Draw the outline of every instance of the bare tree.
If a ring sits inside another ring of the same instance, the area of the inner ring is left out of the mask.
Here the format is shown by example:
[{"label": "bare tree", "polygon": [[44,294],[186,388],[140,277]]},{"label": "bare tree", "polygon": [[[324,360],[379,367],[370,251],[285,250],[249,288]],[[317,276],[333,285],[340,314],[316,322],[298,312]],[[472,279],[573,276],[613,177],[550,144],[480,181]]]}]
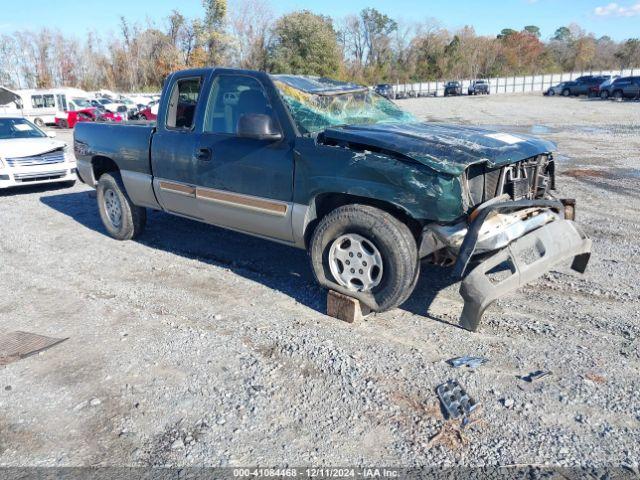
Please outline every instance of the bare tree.
[{"label": "bare tree", "polygon": [[230,33],[233,40],[234,50],[231,62],[242,68],[255,69],[266,69],[266,49],[269,42],[269,36],[275,17],[269,3],[265,0],[239,0],[230,5],[229,12],[229,23]]}]

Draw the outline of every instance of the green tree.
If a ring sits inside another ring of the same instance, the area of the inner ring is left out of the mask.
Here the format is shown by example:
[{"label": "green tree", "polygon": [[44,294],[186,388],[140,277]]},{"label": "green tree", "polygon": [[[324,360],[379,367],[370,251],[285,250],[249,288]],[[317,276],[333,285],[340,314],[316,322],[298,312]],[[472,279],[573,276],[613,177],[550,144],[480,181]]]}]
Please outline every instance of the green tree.
[{"label": "green tree", "polygon": [[336,32],[329,17],[315,14],[307,10],[303,10],[282,16],[276,23],[273,33],[273,37],[268,49],[270,54],[270,70],[276,73],[287,73],[338,77],[342,64],[342,55],[338,44]]},{"label": "green tree", "polygon": [[509,28],[505,28],[501,30],[500,34],[497,35],[497,38],[502,39],[503,39],[510,36],[511,35],[518,33],[516,30]]},{"label": "green tree", "polygon": [[360,12],[361,21],[363,26],[365,42],[368,50],[367,65],[379,67],[389,62],[391,56],[390,47],[390,34],[397,30],[398,26],[397,22],[386,15],[373,8],[366,8]]},{"label": "green tree", "polygon": [[561,26],[563,27],[560,27],[556,30],[552,39],[561,42],[568,42],[572,41],[573,37],[573,34],[569,28],[565,26]]},{"label": "green tree", "polygon": [[215,65],[220,64],[224,56],[225,42],[226,39],[224,31],[225,23],[225,19],[227,11],[227,0],[202,0],[205,11],[204,22],[205,32],[207,39],[206,43],[207,47],[207,58],[210,65]]},{"label": "green tree", "polygon": [[534,25],[528,25],[523,28],[523,32],[535,36],[536,38],[540,38],[541,36],[541,32],[539,27]]}]

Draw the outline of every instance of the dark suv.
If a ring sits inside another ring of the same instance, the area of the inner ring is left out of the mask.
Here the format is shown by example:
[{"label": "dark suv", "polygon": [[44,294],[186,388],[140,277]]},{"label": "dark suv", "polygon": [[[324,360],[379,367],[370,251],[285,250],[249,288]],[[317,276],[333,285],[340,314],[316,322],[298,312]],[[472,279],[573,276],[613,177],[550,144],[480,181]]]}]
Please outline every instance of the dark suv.
[{"label": "dark suv", "polygon": [[451,81],[447,83],[446,84],[444,90],[444,95],[445,97],[450,96],[457,96],[462,95],[462,86],[460,82],[456,81]]},{"label": "dark suv", "polygon": [[590,76],[582,76],[572,81],[566,82],[561,93],[566,97],[572,96],[589,95],[594,87],[598,86],[610,78],[610,76]]},{"label": "dark suv", "polygon": [[486,94],[488,95],[490,93],[489,84],[486,80],[474,80],[468,88],[468,95],[473,95]]},{"label": "dark suv", "polygon": [[602,99],[612,98],[617,100],[621,100],[625,98],[631,98],[635,99],[640,98],[640,76],[636,76],[632,77],[625,77],[619,78],[609,85],[600,89],[600,95]]},{"label": "dark suv", "polygon": [[388,99],[394,100],[396,97],[396,95],[392,85],[388,84],[379,84],[374,87],[375,92],[384,97]]}]

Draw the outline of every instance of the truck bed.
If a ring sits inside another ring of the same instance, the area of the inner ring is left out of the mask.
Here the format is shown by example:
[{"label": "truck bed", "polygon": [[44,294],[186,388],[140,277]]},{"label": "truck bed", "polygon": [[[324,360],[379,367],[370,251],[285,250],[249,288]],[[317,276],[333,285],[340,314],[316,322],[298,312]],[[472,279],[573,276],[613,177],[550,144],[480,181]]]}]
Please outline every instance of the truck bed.
[{"label": "truck bed", "polygon": [[90,183],[88,172],[91,168],[91,161],[97,157],[104,157],[114,160],[122,170],[151,175],[150,154],[149,156],[151,138],[155,130],[155,123],[117,123],[81,122],[76,125],[74,132],[74,147],[80,173],[85,182]]}]

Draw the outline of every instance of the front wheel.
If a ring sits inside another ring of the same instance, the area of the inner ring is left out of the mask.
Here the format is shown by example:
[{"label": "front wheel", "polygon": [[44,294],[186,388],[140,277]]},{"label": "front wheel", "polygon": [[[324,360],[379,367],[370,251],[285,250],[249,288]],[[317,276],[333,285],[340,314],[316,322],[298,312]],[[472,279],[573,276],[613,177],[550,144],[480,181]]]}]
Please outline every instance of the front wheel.
[{"label": "front wheel", "polygon": [[134,205],[127,194],[120,175],[118,172],[104,173],[98,181],[97,190],[97,199],[100,216],[104,225],[110,236],[119,240],[129,240],[135,238],[144,230],[146,223],[146,210],[145,208]]},{"label": "front wheel", "polygon": [[356,298],[373,311],[385,311],[400,305],[409,298],[415,286],[419,271],[419,266],[416,243],[412,234],[408,227],[390,214],[377,208],[365,205],[355,204],[337,208],[322,219],[317,226],[312,237],[309,250],[313,270],[317,281],[323,286]]},{"label": "front wheel", "polygon": [[570,90],[569,89],[565,89],[562,91],[562,95],[565,97],[569,97],[571,94]]},{"label": "front wheel", "polygon": [[600,98],[603,100],[607,100],[609,97],[609,92],[605,90],[605,91],[600,92]]}]

